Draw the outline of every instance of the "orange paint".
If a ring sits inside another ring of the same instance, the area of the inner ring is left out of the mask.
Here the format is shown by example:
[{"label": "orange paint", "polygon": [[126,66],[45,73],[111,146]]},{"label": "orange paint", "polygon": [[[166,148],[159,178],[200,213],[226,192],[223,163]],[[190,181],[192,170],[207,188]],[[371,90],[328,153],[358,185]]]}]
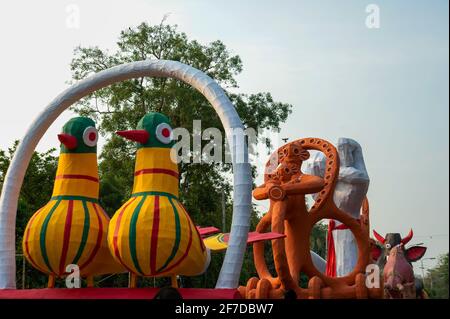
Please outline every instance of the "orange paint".
[{"label": "orange paint", "polygon": [[[369,261],[369,232],[368,203],[366,198],[363,204],[360,220],[356,220],[348,214],[336,207],[333,200],[333,194],[339,172],[339,157],[336,148],[328,142],[317,138],[305,138],[286,144],[271,155],[266,165],[264,184],[256,188],[253,192],[253,197],[258,200],[270,199],[270,210],[262,218],[256,228],[257,232],[270,231],[285,234],[286,238],[272,240],[273,258],[277,275],[273,277],[269,271],[264,258],[264,242],[258,242],[253,245],[255,265],[259,278],[252,277],[245,287],[238,288],[244,298],[283,298],[285,291],[292,290],[296,292],[297,298],[306,299],[331,298],[382,298],[382,289],[368,289],[365,285],[365,269]],[[313,264],[310,253],[310,233],[315,224],[324,219],[335,219],[346,225],[353,233],[357,242],[359,254],[357,264],[351,273],[343,277],[329,277],[317,270]],[[301,173],[301,166],[303,161],[309,158],[309,150],[315,150],[323,152],[326,157],[325,178]],[[305,201],[305,195],[318,193],[314,205],[308,211]],[[300,273],[305,273],[310,279],[307,288],[300,288],[299,283]]]}]

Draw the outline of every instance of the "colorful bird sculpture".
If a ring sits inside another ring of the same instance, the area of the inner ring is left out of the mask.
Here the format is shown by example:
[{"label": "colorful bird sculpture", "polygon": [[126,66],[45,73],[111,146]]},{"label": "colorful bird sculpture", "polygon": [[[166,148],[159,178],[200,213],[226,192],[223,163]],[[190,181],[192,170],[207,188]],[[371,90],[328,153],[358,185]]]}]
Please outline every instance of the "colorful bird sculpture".
[{"label": "colorful bird sculpture", "polygon": [[172,139],[172,130],[169,120],[165,115],[158,113],[149,113],[140,120],[136,130],[116,132],[121,136],[138,143],[134,176],[134,184],[131,197],[113,216],[109,227],[108,242],[111,251],[116,260],[128,269],[131,275],[130,287],[135,287],[137,276],[152,277],[171,277],[173,286],[177,286],[176,275],[194,276],[203,273],[209,265],[210,254],[190,217],[178,198],[179,184],[179,177],[177,163],[171,159],[172,147],[174,143]]},{"label": "colorful bird sculpture", "polygon": [[93,120],[83,117],[76,117],[67,122],[58,138],[61,143],[61,149],[52,197],[48,203],[34,214],[29,221],[25,230],[23,240],[23,253],[32,266],[44,273],[49,275],[49,288],[54,287],[55,278],[68,275],[66,267],[71,264],[78,265],[81,277],[88,277],[88,286],[93,286],[93,275],[124,272],[124,268],[113,259],[107,246],[107,232],[110,219],[98,203],[99,189],[99,183],[96,150],[97,146],[98,134]]}]

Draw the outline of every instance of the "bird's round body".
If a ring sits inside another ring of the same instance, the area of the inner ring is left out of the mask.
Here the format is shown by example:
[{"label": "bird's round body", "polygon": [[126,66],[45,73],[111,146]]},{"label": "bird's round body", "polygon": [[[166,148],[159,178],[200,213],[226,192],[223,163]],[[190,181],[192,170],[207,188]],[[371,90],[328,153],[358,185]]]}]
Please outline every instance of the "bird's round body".
[{"label": "bird's round body", "polygon": [[107,245],[107,232],[110,219],[98,202],[99,186],[96,152],[64,152],[60,154],[53,192],[51,200],[31,217],[26,227],[23,238],[23,252],[28,261],[37,269],[51,276],[62,277],[73,270],[65,268],[71,264],[79,266],[80,276],[90,276],[110,273],[123,272],[124,268],[112,258]]},{"label": "bird's round body", "polygon": [[[111,220],[108,235],[108,243],[113,257],[135,275],[151,277],[181,275],[197,275],[203,273],[209,265],[210,256],[196,227],[178,198],[178,184],[179,180],[177,164],[171,160],[171,144],[165,145],[151,140],[137,149],[132,197],[115,213]],[[154,135],[158,136],[158,127],[168,122],[167,118],[157,113],[150,113],[139,123]],[[156,132],[149,127],[157,127]],[[150,122],[145,125],[145,119]],[[159,128],[160,133],[165,133]]]}]

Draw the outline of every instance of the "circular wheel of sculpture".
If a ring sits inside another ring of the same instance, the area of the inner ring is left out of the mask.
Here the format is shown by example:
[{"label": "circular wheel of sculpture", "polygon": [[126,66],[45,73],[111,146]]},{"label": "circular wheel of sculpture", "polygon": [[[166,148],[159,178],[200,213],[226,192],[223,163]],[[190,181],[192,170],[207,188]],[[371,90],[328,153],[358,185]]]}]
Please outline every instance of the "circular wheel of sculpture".
[{"label": "circular wheel of sculpture", "polygon": [[[256,284],[255,278],[251,279],[245,290],[245,298],[257,298],[261,293],[253,293],[255,284],[259,286],[264,285],[264,296],[267,283],[270,283],[269,297],[282,296],[286,290],[294,290],[299,298],[360,298],[366,296],[368,292],[361,288],[362,281],[365,277],[365,268],[369,261],[369,238],[368,205],[367,200],[364,201],[361,217],[358,221],[338,208],[333,201],[333,194],[339,172],[339,156],[335,147],[326,140],[315,138],[304,138],[289,143],[281,147],[271,155],[266,165],[264,183],[253,191],[254,198],[258,200],[269,199],[270,207],[257,226],[256,231],[261,232],[271,231],[286,234],[285,238],[272,240],[273,259],[277,276],[272,276],[268,269],[264,254],[264,242],[254,243],[254,262],[260,281]],[[314,225],[324,219],[332,219],[337,220],[346,225],[352,232],[356,240],[358,249],[358,260],[352,272],[343,277],[329,277],[317,270],[312,261],[310,253],[310,235]],[[301,173],[302,162],[309,158],[309,150],[314,150],[322,152],[326,158],[325,174],[323,178]],[[317,194],[314,205],[308,210],[305,203],[306,194]],[[301,272],[310,278],[308,288],[302,288],[298,285]]]}]

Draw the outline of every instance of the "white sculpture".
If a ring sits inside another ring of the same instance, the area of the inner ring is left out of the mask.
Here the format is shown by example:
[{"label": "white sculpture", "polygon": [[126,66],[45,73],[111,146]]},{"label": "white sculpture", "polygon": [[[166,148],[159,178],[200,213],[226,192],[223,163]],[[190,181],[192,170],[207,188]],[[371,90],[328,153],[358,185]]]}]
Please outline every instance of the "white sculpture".
[{"label": "white sculpture", "polygon": [[[354,140],[347,138],[339,138],[337,145],[340,159],[340,169],[338,181],[335,188],[334,197],[334,201],[337,207],[346,212],[356,219],[359,219],[361,205],[366,195],[369,185],[369,177],[365,165],[361,146]],[[353,233],[338,221],[334,221],[334,226],[332,231],[336,264],[335,269],[335,275],[341,277],[351,272],[356,264],[358,256],[358,251],[356,242]],[[305,173],[321,176],[324,176],[325,164],[326,159],[322,152],[313,153],[309,160],[305,164]]]}]

